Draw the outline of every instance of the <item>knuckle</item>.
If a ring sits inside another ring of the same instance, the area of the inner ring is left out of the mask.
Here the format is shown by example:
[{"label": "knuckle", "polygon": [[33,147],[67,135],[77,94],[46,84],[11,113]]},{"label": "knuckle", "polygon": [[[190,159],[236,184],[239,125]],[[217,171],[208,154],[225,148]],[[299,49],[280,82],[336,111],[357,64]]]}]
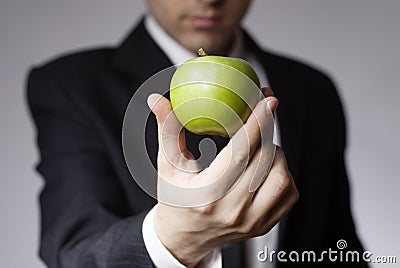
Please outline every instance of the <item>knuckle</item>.
[{"label": "knuckle", "polygon": [[196,207],[191,208],[191,209],[195,214],[200,215],[209,216],[214,213],[215,209],[215,204],[209,204],[207,205]]},{"label": "knuckle", "polygon": [[238,232],[242,234],[243,235],[253,235],[255,232],[255,225],[251,223],[245,223],[247,224],[243,224],[239,229]]},{"label": "knuckle", "polygon": [[262,219],[251,219],[241,226],[240,231],[242,234],[251,236],[252,237],[261,235],[263,223],[261,220]]},{"label": "knuckle", "polygon": [[275,187],[276,193],[279,197],[280,196],[286,192],[289,189],[290,185],[290,179],[286,174],[278,173],[275,178]]},{"label": "knuckle", "polygon": [[255,229],[254,235],[257,236],[261,236],[266,234],[271,228],[270,229],[269,225],[265,224],[264,225],[259,227],[260,228]]},{"label": "knuckle", "polygon": [[222,226],[225,227],[237,227],[241,225],[243,219],[242,214],[240,211],[237,211],[233,210],[232,212],[227,215],[224,216],[222,220]]},{"label": "knuckle", "polygon": [[249,154],[247,152],[239,151],[240,152],[235,152],[234,155],[233,159],[234,163],[233,164],[237,166],[246,166],[248,163],[249,158]]},{"label": "knuckle", "polygon": [[247,237],[252,237],[259,236],[265,234],[265,226],[267,225],[269,217],[269,212],[264,212],[266,213],[259,213],[255,214],[253,213],[247,214],[240,227],[238,228],[238,232]]},{"label": "knuckle", "polygon": [[294,187],[293,200],[293,204],[295,204],[299,199],[299,192],[297,188],[298,187]]}]

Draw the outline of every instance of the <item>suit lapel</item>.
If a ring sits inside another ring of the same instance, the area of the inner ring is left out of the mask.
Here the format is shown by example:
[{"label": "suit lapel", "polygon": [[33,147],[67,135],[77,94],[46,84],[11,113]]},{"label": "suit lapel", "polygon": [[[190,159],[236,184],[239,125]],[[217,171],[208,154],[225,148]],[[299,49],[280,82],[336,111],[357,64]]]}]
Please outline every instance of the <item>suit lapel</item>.
[{"label": "suit lapel", "polygon": [[134,80],[135,84],[139,85],[147,79],[159,71],[164,69],[173,65],[172,63],[166,55],[153,40],[147,32],[144,25],[144,21],[143,17],[134,30],[125,40],[120,47],[116,50],[113,64],[115,68],[129,75],[130,79]]}]

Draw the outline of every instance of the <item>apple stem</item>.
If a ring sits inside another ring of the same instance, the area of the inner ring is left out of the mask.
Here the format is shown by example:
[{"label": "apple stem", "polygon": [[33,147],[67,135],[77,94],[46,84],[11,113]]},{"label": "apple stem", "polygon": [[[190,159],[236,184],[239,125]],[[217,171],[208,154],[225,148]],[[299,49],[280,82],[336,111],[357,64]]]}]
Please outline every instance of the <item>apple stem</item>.
[{"label": "apple stem", "polygon": [[198,55],[201,57],[208,56],[208,55],[204,50],[203,48],[199,48],[197,51]]}]

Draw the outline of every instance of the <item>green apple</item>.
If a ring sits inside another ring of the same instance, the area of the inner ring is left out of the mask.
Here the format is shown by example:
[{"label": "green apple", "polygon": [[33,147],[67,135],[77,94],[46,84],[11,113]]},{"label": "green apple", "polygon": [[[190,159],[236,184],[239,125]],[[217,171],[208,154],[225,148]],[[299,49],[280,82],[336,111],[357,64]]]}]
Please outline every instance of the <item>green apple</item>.
[{"label": "green apple", "polygon": [[171,80],[170,87],[170,98],[173,110],[177,118],[184,127],[191,132],[197,134],[201,134],[218,135],[226,137],[232,136],[241,126],[245,122],[261,96],[259,77],[249,63],[242,59],[218,56],[207,56],[201,48],[199,51],[200,57],[188,60],[178,67]]}]

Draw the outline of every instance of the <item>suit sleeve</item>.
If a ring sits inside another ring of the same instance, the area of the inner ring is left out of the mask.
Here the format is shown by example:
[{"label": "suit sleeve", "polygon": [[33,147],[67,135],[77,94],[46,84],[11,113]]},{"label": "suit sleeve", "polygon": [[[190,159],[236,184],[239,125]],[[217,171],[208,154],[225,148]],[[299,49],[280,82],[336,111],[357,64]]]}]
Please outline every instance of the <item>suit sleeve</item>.
[{"label": "suit sleeve", "polygon": [[153,267],[145,248],[141,231],[142,223],[147,211],[134,215],[129,215],[123,190],[113,170],[97,130],[78,106],[72,100],[66,90],[49,68],[43,67],[33,70],[29,75],[27,90],[27,97],[32,116],[37,128],[37,141],[40,153],[40,159],[37,169],[44,179],[44,186],[40,195],[41,221],[40,256],[49,267]]}]

